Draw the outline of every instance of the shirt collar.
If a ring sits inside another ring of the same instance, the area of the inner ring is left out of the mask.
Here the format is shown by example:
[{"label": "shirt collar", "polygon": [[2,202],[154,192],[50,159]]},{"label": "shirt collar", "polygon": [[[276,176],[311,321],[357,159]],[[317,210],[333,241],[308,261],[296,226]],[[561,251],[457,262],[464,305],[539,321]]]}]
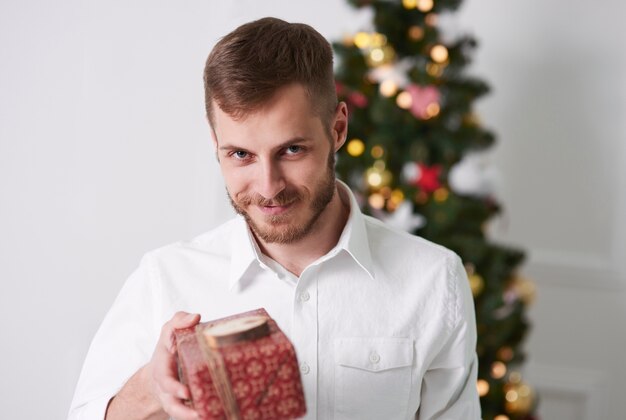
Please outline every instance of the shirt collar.
[{"label": "shirt collar", "polygon": [[[337,179],[337,187],[342,200],[349,202],[350,210],[348,219],[336,246],[317,262],[323,261],[333,257],[344,250],[354,259],[356,263],[368,273],[370,277],[374,278],[373,264],[372,260],[364,217],[360,210],[359,205],[354,195],[347,185],[341,181]],[[245,273],[255,261],[265,269],[261,252],[243,216],[237,216],[231,238],[231,261],[229,273],[229,287],[231,288],[238,283]]]},{"label": "shirt collar", "polygon": [[367,272],[373,280],[374,274],[373,264],[365,222],[364,216],[360,210],[359,204],[351,190],[344,182],[337,180],[338,190],[343,199],[349,199],[350,213],[342,234],[335,249],[339,250],[343,249]]}]

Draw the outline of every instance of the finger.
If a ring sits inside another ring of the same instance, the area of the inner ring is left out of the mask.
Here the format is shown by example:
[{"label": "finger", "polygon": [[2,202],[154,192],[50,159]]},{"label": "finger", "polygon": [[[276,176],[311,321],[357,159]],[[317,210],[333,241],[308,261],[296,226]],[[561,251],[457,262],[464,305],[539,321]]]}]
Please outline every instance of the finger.
[{"label": "finger", "polygon": [[166,325],[169,324],[174,328],[185,328],[197,324],[200,318],[199,314],[188,313],[183,311],[178,311],[174,316]]},{"label": "finger", "polygon": [[166,394],[174,396],[181,399],[189,399],[189,392],[188,387],[172,377],[165,376],[160,378],[158,384],[161,391]]},{"label": "finger", "polygon": [[182,311],[176,313],[170,320],[163,325],[160,338],[159,343],[165,346],[170,353],[173,353],[175,349],[175,343],[174,330],[179,329],[192,327],[198,323],[200,319],[200,315],[183,312]]},{"label": "finger", "polygon": [[162,400],[163,402],[163,407],[167,414],[174,418],[178,420],[197,420],[199,417],[196,411],[189,407],[184,405],[181,401],[171,396],[163,396]]}]

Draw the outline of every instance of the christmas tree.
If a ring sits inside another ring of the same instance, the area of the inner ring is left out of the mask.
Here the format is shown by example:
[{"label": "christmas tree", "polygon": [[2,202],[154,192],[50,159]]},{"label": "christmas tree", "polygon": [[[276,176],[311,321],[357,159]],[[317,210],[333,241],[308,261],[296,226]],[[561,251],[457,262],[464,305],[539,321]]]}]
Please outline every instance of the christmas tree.
[{"label": "christmas tree", "polygon": [[337,173],[355,191],[364,211],[408,231],[455,250],[464,262],[475,301],[478,335],[479,378],[477,383],[484,420],[527,420],[535,418],[536,398],[531,388],[522,381],[519,371],[525,356],[521,346],[528,329],[525,311],[534,294],[533,283],[518,275],[517,271],[524,258],[523,251],[493,243],[486,235],[487,223],[502,210],[495,198],[487,176],[481,172],[481,152],[494,145],[494,135],[482,126],[474,111],[474,102],[490,90],[485,82],[465,74],[476,42],[470,35],[445,40],[445,32],[438,25],[438,15],[458,9],[462,0],[349,0],[352,6],[373,8],[373,28],[349,36],[333,45],[337,59],[336,77],[338,97],[349,105],[350,131],[347,143],[338,156]]}]

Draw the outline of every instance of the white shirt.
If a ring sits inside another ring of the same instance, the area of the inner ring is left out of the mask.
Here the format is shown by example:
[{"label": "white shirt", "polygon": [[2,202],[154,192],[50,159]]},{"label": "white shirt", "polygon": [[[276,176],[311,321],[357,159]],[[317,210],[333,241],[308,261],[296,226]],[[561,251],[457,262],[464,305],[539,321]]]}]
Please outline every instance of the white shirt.
[{"label": "white shirt", "polygon": [[408,233],[393,230],[379,221],[361,213],[353,195],[345,185],[338,183],[341,194],[349,197],[351,208],[348,221],[336,247],[307,267],[298,278],[261,253],[243,218],[238,217],[190,241],[180,242],[147,253],[123,287],[92,342],[75,392],[69,415],[70,420],[103,419],[107,404],[129,378],[150,359],[162,326],[179,310],[201,314],[203,322],[263,306],[293,342],[300,365],[307,407],[307,419],[480,419],[480,407],[476,387],[477,372],[475,316],[473,302],[464,268],[458,256],[451,251]]}]

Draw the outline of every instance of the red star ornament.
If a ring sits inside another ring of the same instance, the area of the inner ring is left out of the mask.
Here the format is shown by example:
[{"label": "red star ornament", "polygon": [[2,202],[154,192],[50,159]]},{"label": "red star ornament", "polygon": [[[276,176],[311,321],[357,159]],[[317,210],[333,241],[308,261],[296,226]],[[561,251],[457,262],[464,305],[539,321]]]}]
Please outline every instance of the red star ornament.
[{"label": "red star ornament", "polygon": [[437,164],[430,166],[420,163],[418,163],[420,175],[418,179],[415,181],[415,185],[425,192],[431,193],[441,187],[441,182],[440,184],[439,177],[442,170],[442,166]]}]

